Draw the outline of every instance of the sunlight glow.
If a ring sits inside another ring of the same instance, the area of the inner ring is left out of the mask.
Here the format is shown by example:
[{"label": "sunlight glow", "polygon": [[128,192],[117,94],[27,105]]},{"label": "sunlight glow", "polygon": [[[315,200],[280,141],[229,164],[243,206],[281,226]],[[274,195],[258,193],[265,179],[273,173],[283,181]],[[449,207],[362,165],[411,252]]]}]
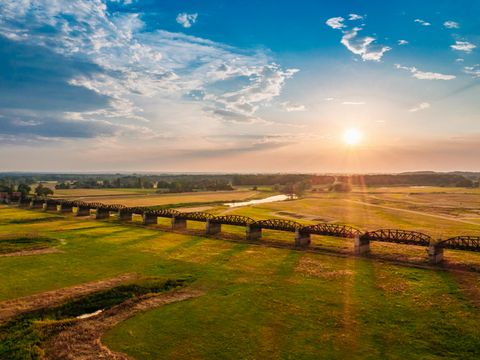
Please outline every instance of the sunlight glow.
[{"label": "sunlight glow", "polygon": [[362,140],[363,136],[362,132],[355,128],[349,128],[344,131],[343,136],[343,141],[346,145],[353,146],[358,145]]}]

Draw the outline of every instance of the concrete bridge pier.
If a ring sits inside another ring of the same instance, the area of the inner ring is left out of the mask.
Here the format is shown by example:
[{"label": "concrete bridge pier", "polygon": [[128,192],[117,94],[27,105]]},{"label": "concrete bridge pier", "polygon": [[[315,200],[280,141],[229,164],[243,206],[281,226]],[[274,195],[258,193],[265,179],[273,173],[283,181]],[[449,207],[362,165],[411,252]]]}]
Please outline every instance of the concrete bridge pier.
[{"label": "concrete bridge pier", "polygon": [[56,211],[57,209],[57,205],[54,203],[50,203],[46,202],[42,204],[42,207],[43,211]]},{"label": "concrete bridge pier", "polygon": [[19,208],[25,208],[29,207],[30,202],[20,201],[18,205]]},{"label": "concrete bridge pier", "polygon": [[305,247],[310,245],[311,241],[311,237],[310,233],[303,232],[301,229],[296,229],[295,234],[295,246],[298,247]]},{"label": "concrete bridge pier", "polygon": [[43,208],[43,204],[42,203],[34,202],[36,201],[31,201],[29,205],[29,208],[32,209]]},{"label": "concrete bridge pier", "polygon": [[439,246],[436,244],[430,244],[429,248],[428,249],[429,262],[432,264],[438,264],[442,262],[443,260],[444,255],[444,251],[443,247]]},{"label": "concrete bridge pier", "polygon": [[72,212],[74,216],[85,216],[90,215],[90,209],[87,207],[79,206],[75,206],[77,207],[72,207]]},{"label": "concrete bridge pier", "polygon": [[357,235],[354,239],[354,251],[356,255],[362,255],[370,253],[370,240],[366,239],[362,239],[361,237]]},{"label": "concrete bridge pier", "polygon": [[61,213],[64,212],[71,212],[72,210],[72,206],[65,205],[61,204],[60,204],[56,206],[56,211]]},{"label": "concrete bridge pier", "polygon": [[206,224],[206,235],[213,235],[217,234],[221,232],[221,224],[219,223],[212,223],[211,220],[207,219]]},{"label": "concrete bridge pier", "polygon": [[143,225],[156,224],[158,223],[158,220],[157,215],[153,214],[143,213],[142,218],[143,219],[142,221]]},{"label": "concrete bridge pier", "polygon": [[256,241],[261,239],[262,235],[262,228],[257,225],[253,224],[248,224],[246,228],[246,239],[249,241]]},{"label": "concrete bridge pier", "polygon": [[119,210],[117,213],[117,219],[121,221],[131,221],[132,219],[132,214],[130,212],[126,211]]},{"label": "concrete bridge pier", "polygon": [[172,230],[177,230],[186,229],[187,227],[187,220],[185,219],[178,218],[174,216],[172,218],[171,224],[172,222]]},{"label": "concrete bridge pier", "polygon": [[100,209],[101,208],[98,208],[94,209],[90,209],[90,217],[94,219],[102,219],[109,218],[110,214],[108,210]]}]

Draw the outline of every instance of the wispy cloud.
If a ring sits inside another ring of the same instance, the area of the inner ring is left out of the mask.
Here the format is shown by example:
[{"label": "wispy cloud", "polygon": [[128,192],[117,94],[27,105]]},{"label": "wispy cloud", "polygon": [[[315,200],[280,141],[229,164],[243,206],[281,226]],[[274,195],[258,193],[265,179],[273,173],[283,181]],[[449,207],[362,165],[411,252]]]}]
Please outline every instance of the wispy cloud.
[{"label": "wispy cloud", "polygon": [[430,72],[421,71],[419,70],[415,67],[409,67],[403,66],[399,64],[395,64],[395,67],[398,69],[406,70],[413,74],[412,75],[412,76],[418,79],[423,80],[452,80],[456,78],[456,76],[454,75],[449,75],[440,73]]},{"label": "wispy cloud", "polygon": [[416,112],[427,109],[431,107],[431,104],[427,102],[423,102],[421,103],[420,103],[414,107],[410,109],[409,108],[409,112]]},{"label": "wispy cloud", "polygon": [[[59,108],[54,116],[60,120],[82,122],[102,121],[103,126],[112,126],[113,132],[129,127],[138,127],[139,132],[144,133],[147,127],[154,136],[176,127],[164,120],[163,113],[170,114],[170,109],[183,108],[182,116],[186,123],[218,118],[228,121],[234,117],[242,121],[258,118],[254,113],[279,95],[286,81],[296,73],[298,69],[284,69],[273,62],[264,50],[241,50],[205,39],[161,30],[147,31],[139,13],[109,13],[103,1],[78,0],[74,2],[67,0],[57,0],[54,7],[49,0],[25,1],[15,2],[0,0],[0,34],[23,46],[45,49],[57,55],[57,62],[83,61],[96,71],[70,71],[65,78],[59,79],[71,92],[77,89],[94,95],[101,100],[96,108],[86,110],[68,107]],[[181,18],[191,25],[197,17],[195,13]],[[98,132],[99,136],[112,133],[103,130]],[[170,104],[161,108],[158,103]],[[189,107],[196,111],[188,114]],[[195,101],[201,98],[201,103],[196,105]],[[37,31],[45,28],[52,29],[48,31]],[[49,115],[45,121],[55,118]],[[199,96],[189,97],[193,92]],[[135,131],[124,131],[133,135]],[[25,116],[24,121],[31,120]]]},{"label": "wispy cloud", "polygon": [[305,105],[288,101],[286,102],[281,103],[281,106],[288,112],[302,112],[307,110],[305,106]]},{"label": "wispy cloud", "polygon": [[419,24],[423,26],[431,26],[431,23],[428,22],[424,20],[420,19],[415,19],[414,22]]},{"label": "wispy cloud", "polygon": [[462,51],[467,53],[471,53],[477,46],[467,41],[456,41],[455,44],[450,46],[453,49],[458,51]]},{"label": "wispy cloud", "polygon": [[185,28],[189,28],[194,24],[196,23],[198,17],[198,13],[186,14],[188,13],[179,13],[176,18],[176,21]]},{"label": "wispy cloud", "polygon": [[377,40],[374,38],[369,36],[363,37],[358,37],[358,32],[362,29],[358,28],[355,28],[349,32],[345,32],[340,42],[349,50],[353,53],[357,55],[361,56],[362,60],[367,61],[380,61],[385,53],[391,50],[391,47],[385,46],[378,46],[373,43]]},{"label": "wispy cloud", "polygon": [[409,41],[401,39],[402,40],[398,40],[398,45],[400,45],[400,46],[409,44]]},{"label": "wispy cloud", "polygon": [[464,67],[464,72],[467,74],[472,75],[472,77],[476,78],[480,78],[480,64],[476,64],[472,66],[468,66]]},{"label": "wispy cloud", "polygon": [[[354,27],[348,30],[348,26],[344,24],[345,19],[342,17],[335,17],[327,20],[326,24],[332,28],[341,31],[343,35],[340,42],[350,51],[356,55],[358,55],[365,61],[380,61],[385,53],[391,50],[391,47],[376,44],[376,38],[369,36],[359,36],[359,32],[364,29],[361,27]],[[349,21],[363,19],[362,16],[355,14],[349,14]]]},{"label": "wispy cloud", "polygon": [[449,20],[450,21],[445,21],[443,24],[445,28],[452,29],[456,29],[460,28],[460,26],[458,22],[453,21]]},{"label": "wispy cloud", "polygon": [[346,20],[342,17],[335,17],[328,19],[326,22],[327,25],[334,29],[338,29],[345,28],[346,26],[343,22]]},{"label": "wispy cloud", "polygon": [[365,19],[363,18],[365,17],[357,14],[352,13],[350,14],[349,15],[349,20],[352,21]]},{"label": "wispy cloud", "polygon": [[345,105],[365,105],[366,103],[362,101],[343,101],[342,104]]}]

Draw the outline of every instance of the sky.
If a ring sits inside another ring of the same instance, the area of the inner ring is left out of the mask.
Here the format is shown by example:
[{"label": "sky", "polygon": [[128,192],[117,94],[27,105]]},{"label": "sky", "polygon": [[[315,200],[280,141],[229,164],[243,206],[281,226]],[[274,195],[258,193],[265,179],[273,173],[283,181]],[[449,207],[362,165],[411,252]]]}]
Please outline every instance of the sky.
[{"label": "sky", "polygon": [[320,1],[252,0],[0,0],[0,171],[32,171],[265,172],[314,172],[318,173],[480,170],[480,0],[369,1],[365,0]]}]

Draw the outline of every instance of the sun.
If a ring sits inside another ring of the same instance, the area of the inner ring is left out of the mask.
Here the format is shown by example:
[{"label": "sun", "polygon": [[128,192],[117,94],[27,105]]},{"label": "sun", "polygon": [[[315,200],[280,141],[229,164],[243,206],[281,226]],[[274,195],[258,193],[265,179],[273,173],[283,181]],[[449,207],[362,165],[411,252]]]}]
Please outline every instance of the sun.
[{"label": "sun", "polygon": [[344,131],[343,136],[343,141],[346,145],[353,146],[357,145],[362,141],[363,135],[361,131],[355,128],[349,128]]}]

